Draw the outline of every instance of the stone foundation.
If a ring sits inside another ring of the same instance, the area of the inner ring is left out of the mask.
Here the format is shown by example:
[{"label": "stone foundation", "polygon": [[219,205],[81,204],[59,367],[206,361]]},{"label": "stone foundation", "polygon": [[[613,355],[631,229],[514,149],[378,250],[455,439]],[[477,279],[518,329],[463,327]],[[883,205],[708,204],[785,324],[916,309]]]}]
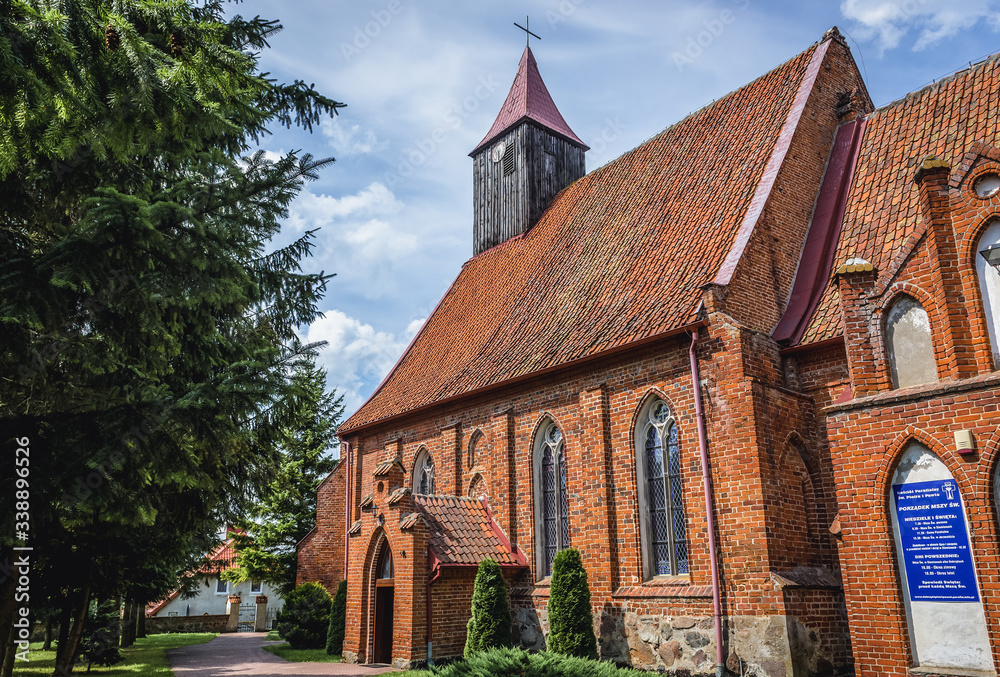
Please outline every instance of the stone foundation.
[{"label": "stone foundation", "polygon": [[[680,675],[714,675],[716,653],[713,617],[643,615],[632,612],[620,613],[613,611],[595,615],[595,626],[601,658],[632,667]],[[730,673],[747,677],[830,677],[853,674],[849,667],[835,669],[833,659],[818,631],[808,627],[792,616],[735,616],[725,619],[724,632],[728,633],[726,651],[726,667]],[[511,610],[515,644],[529,650],[544,651],[549,629],[546,610],[517,606]]]}]

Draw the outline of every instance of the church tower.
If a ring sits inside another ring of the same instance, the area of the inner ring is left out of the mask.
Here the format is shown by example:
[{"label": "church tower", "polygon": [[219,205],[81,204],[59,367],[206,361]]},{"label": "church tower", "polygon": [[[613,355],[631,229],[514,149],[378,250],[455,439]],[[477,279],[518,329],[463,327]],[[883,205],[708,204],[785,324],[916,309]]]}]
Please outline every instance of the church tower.
[{"label": "church tower", "polygon": [[470,154],[474,161],[474,255],[529,230],[534,225],[559,191],[585,174],[585,152],[589,149],[566,124],[542,81],[531,49],[527,46],[520,61],[516,77],[498,116],[485,137]]}]

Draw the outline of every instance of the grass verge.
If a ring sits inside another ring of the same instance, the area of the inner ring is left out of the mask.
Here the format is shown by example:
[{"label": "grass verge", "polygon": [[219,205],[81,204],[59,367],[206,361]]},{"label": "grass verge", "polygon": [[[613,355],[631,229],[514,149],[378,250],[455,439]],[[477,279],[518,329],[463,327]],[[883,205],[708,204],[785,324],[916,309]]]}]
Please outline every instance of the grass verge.
[{"label": "grass verge", "polygon": [[[217,633],[174,633],[153,635],[136,640],[134,646],[121,650],[125,660],[117,665],[110,667],[92,666],[91,674],[106,676],[123,676],[144,675],[166,677],[174,677],[165,655],[166,650],[178,647],[205,643],[216,637]],[[55,652],[41,652],[42,643],[32,643],[30,647],[28,662],[17,661],[12,674],[25,676],[34,675],[49,677],[54,670]],[[86,664],[75,668],[74,673],[85,674]]]},{"label": "grass verge", "polygon": [[294,662],[341,662],[341,657],[328,655],[324,648],[318,649],[294,649],[287,643],[281,644],[265,645],[264,649],[283,659]]}]

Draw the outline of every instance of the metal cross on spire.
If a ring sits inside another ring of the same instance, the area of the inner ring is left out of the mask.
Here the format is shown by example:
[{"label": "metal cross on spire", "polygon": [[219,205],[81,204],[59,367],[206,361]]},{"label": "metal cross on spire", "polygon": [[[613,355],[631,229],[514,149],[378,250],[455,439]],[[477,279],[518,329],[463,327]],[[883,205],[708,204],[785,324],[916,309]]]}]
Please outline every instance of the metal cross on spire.
[{"label": "metal cross on spire", "polygon": [[529,30],[530,25],[528,17],[526,15],[526,22],[524,28],[515,22],[514,21],[514,25],[526,33],[526,46],[529,46],[529,41],[532,36],[540,40],[540,36],[537,35]]}]

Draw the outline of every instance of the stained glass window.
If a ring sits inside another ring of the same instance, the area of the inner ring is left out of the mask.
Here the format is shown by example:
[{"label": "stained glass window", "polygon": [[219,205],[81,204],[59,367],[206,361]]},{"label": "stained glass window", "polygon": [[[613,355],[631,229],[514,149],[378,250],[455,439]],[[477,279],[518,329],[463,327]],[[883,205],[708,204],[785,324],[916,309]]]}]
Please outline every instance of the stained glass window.
[{"label": "stained glass window", "polygon": [[565,457],[561,431],[553,423],[545,432],[540,451],[541,455],[541,522],[542,550],[544,554],[544,576],[550,575],[556,552],[569,546],[568,508]]},{"label": "stained glass window", "polygon": [[647,495],[650,557],[653,575],[673,575],[689,573],[686,537],[686,523],[683,505],[677,428],[665,403],[657,401],[650,409],[644,432],[645,466]]}]

